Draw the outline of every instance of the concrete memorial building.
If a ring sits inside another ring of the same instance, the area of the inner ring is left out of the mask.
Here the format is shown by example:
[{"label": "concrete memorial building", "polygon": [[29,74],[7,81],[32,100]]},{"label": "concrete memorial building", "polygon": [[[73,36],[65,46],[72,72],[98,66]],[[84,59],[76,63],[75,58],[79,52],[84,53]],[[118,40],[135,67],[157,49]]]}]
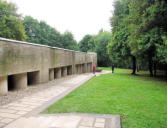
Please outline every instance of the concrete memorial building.
[{"label": "concrete memorial building", "polygon": [[54,47],[30,43],[0,38],[0,95],[8,94],[7,93],[8,91],[13,90],[23,89],[27,88],[28,85],[35,85],[41,83],[47,82],[51,80],[56,79],[67,76],[67,75],[78,74],[84,73],[93,71],[92,70],[92,66],[97,64],[97,57],[96,53],[87,53],[76,51],[65,49]]}]

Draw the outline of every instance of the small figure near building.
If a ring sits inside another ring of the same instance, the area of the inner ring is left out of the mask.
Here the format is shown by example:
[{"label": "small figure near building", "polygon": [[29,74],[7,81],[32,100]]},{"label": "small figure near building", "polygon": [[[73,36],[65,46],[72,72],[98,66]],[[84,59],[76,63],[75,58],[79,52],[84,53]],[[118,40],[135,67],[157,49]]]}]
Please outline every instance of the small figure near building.
[{"label": "small figure near building", "polygon": [[114,73],[114,65],[113,63],[111,67],[112,69],[112,73]]},{"label": "small figure near building", "polygon": [[96,66],[94,64],[93,69],[93,74],[95,74],[96,70]]}]

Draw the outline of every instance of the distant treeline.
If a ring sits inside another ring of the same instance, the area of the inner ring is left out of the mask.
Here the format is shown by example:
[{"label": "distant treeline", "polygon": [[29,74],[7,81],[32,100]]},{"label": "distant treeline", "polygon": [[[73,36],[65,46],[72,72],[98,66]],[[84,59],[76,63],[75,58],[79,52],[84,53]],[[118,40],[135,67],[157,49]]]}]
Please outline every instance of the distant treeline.
[{"label": "distant treeline", "polygon": [[30,16],[22,17],[17,12],[17,8],[15,4],[6,2],[7,1],[0,0],[0,37],[2,37],[17,40],[30,42],[34,43],[41,44],[58,47],[75,50],[79,50],[77,43],[74,38],[71,32],[66,32],[62,34],[59,32],[54,28],[50,26],[45,22],[43,21],[39,21],[35,19]]},{"label": "distant treeline", "polygon": [[96,52],[97,54],[98,67],[99,66],[105,66],[103,67],[111,66],[111,62],[109,56],[109,54],[107,52],[107,46],[111,40],[111,32],[107,32],[107,31],[100,30],[98,34],[96,35],[85,35],[81,41],[80,41],[78,45],[79,45],[79,49],[84,52]]}]

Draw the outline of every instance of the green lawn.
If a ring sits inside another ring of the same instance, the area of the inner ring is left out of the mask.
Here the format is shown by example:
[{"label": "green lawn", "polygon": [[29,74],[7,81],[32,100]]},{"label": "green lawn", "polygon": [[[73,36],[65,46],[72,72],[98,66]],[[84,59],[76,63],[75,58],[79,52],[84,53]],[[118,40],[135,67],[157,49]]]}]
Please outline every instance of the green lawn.
[{"label": "green lawn", "polygon": [[151,78],[147,75],[141,75],[146,72],[141,72],[140,75],[132,76],[129,70],[120,69],[116,69],[114,74],[105,74],[94,78],[86,83],[81,87],[76,90],[57,103],[49,107],[44,113],[68,113],[72,112],[87,113],[113,114],[121,114],[123,128],[167,128],[167,81],[164,79],[155,78]]}]

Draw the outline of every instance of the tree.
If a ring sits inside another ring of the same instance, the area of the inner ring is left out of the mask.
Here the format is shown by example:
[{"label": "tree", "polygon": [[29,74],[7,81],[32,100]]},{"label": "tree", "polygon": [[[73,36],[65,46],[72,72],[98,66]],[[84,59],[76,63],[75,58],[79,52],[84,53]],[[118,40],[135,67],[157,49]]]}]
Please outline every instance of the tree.
[{"label": "tree", "polygon": [[17,12],[17,9],[15,4],[6,2],[7,1],[0,0],[0,35],[1,37],[13,39],[22,41],[26,40],[26,36],[23,24],[21,17]]},{"label": "tree", "polygon": [[111,40],[111,33],[106,31],[101,31],[103,32],[99,32],[98,35],[97,34],[94,38],[95,50],[93,50],[97,53],[98,63],[99,66],[111,66],[111,64],[109,56],[107,52],[107,47],[109,43]]},{"label": "tree", "polygon": [[80,51],[85,52],[86,52],[90,49],[89,46],[89,41],[91,40],[92,36],[93,35],[85,35],[81,41],[80,41],[78,45],[79,45],[79,47]]},{"label": "tree", "polygon": [[106,31],[101,30],[97,35],[93,35],[91,39],[89,40],[88,44],[89,50],[87,51],[96,52],[97,54],[98,62],[98,66],[110,66],[111,64],[108,53],[107,52],[107,46],[108,44],[111,40],[111,33]]},{"label": "tree", "polygon": [[26,41],[34,43],[36,43],[40,44],[41,42],[40,37],[41,39],[41,35],[39,34],[41,34],[41,30],[39,22],[35,19],[30,16],[26,16],[23,21],[24,22],[24,26],[26,31],[27,39]]},{"label": "tree", "polygon": [[63,48],[74,50],[79,50],[76,40],[74,40],[73,34],[70,32],[66,31],[65,33],[61,35],[61,42],[63,46]]},{"label": "tree", "polygon": [[113,63],[117,64],[115,65],[125,65],[124,68],[125,67],[129,67],[124,64],[126,64],[131,60],[129,59],[132,58],[132,62],[133,68],[132,74],[136,74],[136,58],[132,53],[131,55],[131,50],[129,45],[128,38],[130,34],[128,25],[127,24],[127,23],[129,12],[128,2],[126,1],[116,1],[114,5],[115,8],[113,17],[111,18],[112,32],[112,39],[109,45],[108,46],[108,51],[110,55],[110,57]]},{"label": "tree", "polygon": [[[165,54],[167,49],[162,48],[162,46],[166,47],[165,41],[167,26],[165,22],[163,22],[167,20],[167,5],[166,1],[162,0],[158,1],[154,0],[145,0],[137,1],[139,0],[135,0],[131,2],[130,3],[130,26],[132,26],[130,30],[130,36],[129,40],[130,42],[130,46],[132,50],[132,54],[143,56],[145,57],[148,62],[149,66],[150,76],[156,76],[156,72],[157,66],[158,63],[165,62],[165,58],[167,58],[163,55]],[[153,71],[153,67],[154,69],[154,74]]]},{"label": "tree", "polygon": [[49,25],[45,22],[43,21],[39,21],[29,16],[26,16],[24,19],[24,24],[27,36],[28,36],[27,41],[30,42],[40,44],[52,46],[57,47],[69,49],[74,50],[78,50],[78,46],[76,41],[75,41],[73,36],[72,33],[68,32],[63,33],[65,34],[60,34],[57,30]]},{"label": "tree", "polygon": [[165,0],[117,0],[114,6],[115,8],[113,17],[111,18],[112,32],[112,40],[108,47],[110,55],[112,59],[121,59],[126,62],[126,56],[128,59],[128,56],[132,56],[133,60],[133,75],[136,63],[136,57],[138,62],[143,62],[145,63],[141,65],[146,65],[148,62],[148,68],[150,72],[150,76],[156,76],[157,65],[167,64],[167,60],[166,56],[167,50],[167,46],[166,42],[167,36],[167,25],[165,22],[167,19],[167,1]]},{"label": "tree", "polygon": [[63,45],[61,43],[61,34],[53,28],[46,23],[47,22],[41,21],[39,23],[39,21],[35,19],[30,16],[26,16],[24,19],[24,24],[27,36],[28,36],[27,41],[30,42],[34,43],[47,45],[52,46],[59,47],[63,47]]}]

